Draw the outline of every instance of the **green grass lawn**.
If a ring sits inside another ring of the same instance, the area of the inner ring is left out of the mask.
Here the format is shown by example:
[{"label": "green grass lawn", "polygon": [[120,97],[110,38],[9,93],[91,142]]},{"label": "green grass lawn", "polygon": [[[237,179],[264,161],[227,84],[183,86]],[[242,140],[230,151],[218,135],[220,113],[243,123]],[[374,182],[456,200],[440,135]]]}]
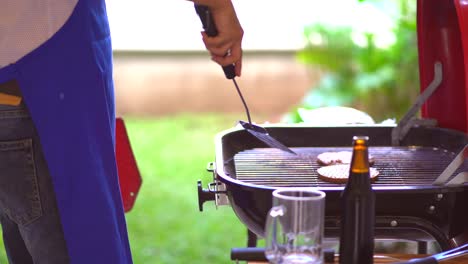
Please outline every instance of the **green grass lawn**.
[{"label": "green grass lawn", "polygon": [[186,115],[155,120],[127,119],[128,130],[134,150],[143,179],[143,184],[134,208],[127,215],[131,247],[135,263],[230,263],[230,248],[235,247],[241,247],[246,245],[246,230],[236,217],[230,207],[220,207],[216,209],[213,203],[205,203],[203,212],[198,211],[197,180],[201,179],[205,185],[212,180],[212,174],[206,171],[206,166],[208,162],[214,161],[214,138],[215,134],[233,126],[236,118],[216,115]]},{"label": "green grass lawn", "polygon": [[[126,214],[131,247],[135,264],[174,263],[230,263],[230,248],[235,247],[242,247],[246,245],[246,229],[234,214],[233,210],[227,206],[216,209],[213,203],[205,203],[204,212],[198,211],[197,180],[201,179],[205,185],[212,180],[212,175],[205,170],[208,162],[214,161],[214,136],[221,131],[232,127],[239,117],[208,114],[204,115],[185,115],[156,119],[125,118],[129,135],[143,179],[143,184],[133,209]],[[0,249],[0,263],[7,263],[4,251]]]}]

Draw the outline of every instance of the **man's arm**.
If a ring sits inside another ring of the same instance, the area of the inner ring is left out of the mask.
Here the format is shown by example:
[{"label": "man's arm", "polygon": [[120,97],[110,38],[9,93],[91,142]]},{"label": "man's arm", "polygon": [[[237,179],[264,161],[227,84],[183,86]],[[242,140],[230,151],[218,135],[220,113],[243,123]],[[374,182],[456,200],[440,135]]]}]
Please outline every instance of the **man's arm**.
[{"label": "man's arm", "polygon": [[207,33],[202,32],[202,38],[205,45],[212,57],[212,60],[223,66],[234,64],[236,75],[240,77],[242,62],[242,46],[243,30],[239,22],[238,18],[231,0],[189,0],[197,4],[209,7],[216,25],[219,34],[215,37],[210,37],[205,34]]}]

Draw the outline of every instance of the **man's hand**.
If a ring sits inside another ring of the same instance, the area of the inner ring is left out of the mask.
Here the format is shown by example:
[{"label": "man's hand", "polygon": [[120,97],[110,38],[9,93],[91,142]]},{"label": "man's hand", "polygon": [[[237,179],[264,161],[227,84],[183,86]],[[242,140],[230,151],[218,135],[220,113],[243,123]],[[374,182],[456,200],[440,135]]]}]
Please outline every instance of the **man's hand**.
[{"label": "man's hand", "polygon": [[214,37],[210,37],[204,32],[202,32],[202,38],[206,48],[210,52],[213,61],[223,66],[234,64],[236,76],[241,76],[242,60],[242,46],[243,30],[238,20],[237,15],[233,6],[231,0],[191,0],[197,4],[204,5],[209,7],[216,25],[218,35]]}]

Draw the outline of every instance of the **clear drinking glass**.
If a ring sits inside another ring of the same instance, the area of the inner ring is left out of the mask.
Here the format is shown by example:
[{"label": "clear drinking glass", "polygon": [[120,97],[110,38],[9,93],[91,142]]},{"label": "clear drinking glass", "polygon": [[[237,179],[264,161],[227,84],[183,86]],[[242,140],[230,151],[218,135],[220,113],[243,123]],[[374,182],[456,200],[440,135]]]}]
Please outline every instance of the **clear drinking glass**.
[{"label": "clear drinking glass", "polygon": [[266,236],[265,238],[266,246],[265,254],[270,263],[281,264],[319,264],[323,263],[323,252],[322,247],[324,223],[325,193],[313,188],[280,188],[273,191],[273,206],[269,212],[265,228]]}]

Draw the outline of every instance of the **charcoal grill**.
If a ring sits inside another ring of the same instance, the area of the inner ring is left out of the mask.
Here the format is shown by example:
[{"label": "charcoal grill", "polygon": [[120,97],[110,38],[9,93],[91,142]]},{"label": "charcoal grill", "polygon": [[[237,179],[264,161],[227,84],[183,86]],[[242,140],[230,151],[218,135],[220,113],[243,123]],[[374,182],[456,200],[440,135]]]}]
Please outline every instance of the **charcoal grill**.
[{"label": "charcoal grill", "polygon": [[[452,186],[435,186],[431,184],[452,160],[459,151],[468,143],[468,139],[465,133],[452,130],[432,127],[416,127],[411,129],[399,146],[391,146],[391,134],[394,127],[310,127],[298,125],[290,126],[267,126],[268,132],[273,136],[293,149],[299,155],[295,156],[277,149],[266,148],[242,129],[230,129],[219,134],[216,139],[216,160],[212,170],[215,181],[210,186],[210,190],[200,190],[200,204],[215,197],[218,204],[228,203],[247,228],[258,236],[263,237],[266,215],[271,206],[271,192],[278,187],[301,186],[315,187],[326,192],[326,206],[325,237],[336,237],[339,233],[339,221],[340,215],[339,196],[345,185],[326,182],[318,178],[316,157],[319,153],[330,151],[351,150],[352,137],[356,135],[366,135],[370,137],[370,153],[376,160],[374,165],[381,173],[373,185],[376,195],[376,237],[384,239],[404,239],[418,241],[437,241],[442,249],[448,249],[468,241],[467,225],[468,221],[468,185]],[[458,170],[468,172],[468,165],[466,161]],[[207,193],[213,194],[211,198]]]},{"label": "charcoal grill", "polygon": [[[468,184],[464,183],[455,186],[434,185],[433,181],[441,174],[453,159],[468,143],[468,27],[468,4],[463,0],[448,0],[430,1],[418,0],[418,41],[421,93],[413,107],[397,126],[359,126],[313,127],[305,125],[266,125],[269,134],[300,155],[294,156],[266,147],[241,128],[233,128],[219,133],[215,141],[216,161],[210,164],[209,170],[213,172],[213,181],[205,190],[198,181],[199,206],[202,211],[204,202],[214,200],[217,205],[229,205],[253,235],[263,237],[266,214],[271,207],[271,193],[275,188],[287,186],[303,186],[314,187],[326,192],[325,237],[338,237],[340,216],[339,197],[344,185],[325,182],[318,178],[316,157],[319,153],[330,151],[351,150],[352,136],[363,135],[370,137],[370,153],[376,160],[374,165],[381,173],[373,185],[376,195],[376,221],[375,232],[376,238],[419,241],[436,241],[443,251],[468,243]],[[468,165],[466,160],[455,173],[468,171]],[[415,114],[422,108],[422,119],[416,119]]]}]

